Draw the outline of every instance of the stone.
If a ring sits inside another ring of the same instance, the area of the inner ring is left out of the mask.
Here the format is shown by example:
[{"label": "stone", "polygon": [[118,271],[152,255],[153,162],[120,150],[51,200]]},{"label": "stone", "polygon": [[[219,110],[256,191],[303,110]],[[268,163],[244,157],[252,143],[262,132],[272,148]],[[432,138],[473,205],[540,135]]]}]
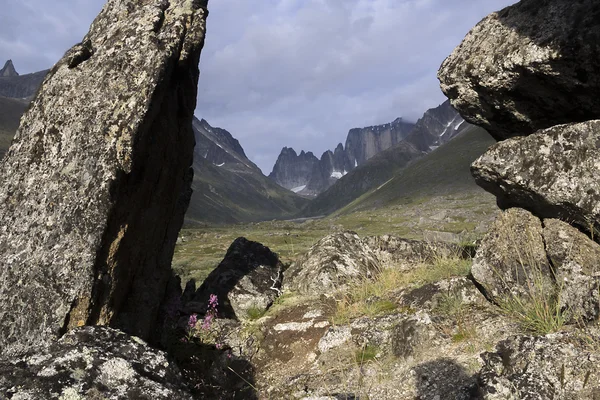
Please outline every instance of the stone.
[{"label": "stone", "polygon": [[551,295],[554,291],[554,279],[551,267],[546,256],[542,225],[541,221],[526,210],[516,208],[512,208],[500,214],[482,241],[474,259],[471,273],[475,281],[488,299],[498,303],[512,296],[518,296],[526,298],[538,294]]},{"label": "stone", "polygon": [[212,271],[196,292],[192,300],[185,308],[186,313],[196,313],[203,314],[207,311],[210,295],[216,295],[219,302],[218,311],[219,317],[244,320],[256,317],[255,313],[262,314],[268,309],[279,295],[282,282],[283,265],[279,260],[278,256],[267,247],[257,242],[250,241],[245,238],[241,237],[235,240],[229,248],[224,259],[217,268]]},{"label": "stone", "polygon": [[600,165],[597,161],[600,156],[600,152],[597,147],[600,142],[600,119],[581,123],[560,125],[536,133],[525,138],[508,140],[496,144],[474,162],[471,169],[477,184],[496,196],[500,208],[519,207],[527,209],[540,218],[558,218],[589,232],[600,231]]},{"label": "stone", "polygon": [[314,245],[284,272],[284,290],[296,291],[300,294],[321,295],[332,295],[335,291],[345,288],[353,281],[372,277],[381,267],[378,258],[369,245],[360,239],[356,233],[347,231],[326,236]]},{"label": "stone", "polygon": [[600,267],[597,262],[600,258],[600,245],[593,241],[587,236],[563,221],[553,219],[543,220],[544,226],[543,236],[548,257],[552,264],[556,274],[556,279],[560,296],[560,305],[567,320],[573,322],[581,322],[598,319],[600,304]]},{"label": "stone", "polygon": [[463,41],[443,63],[438,73],[442,91],[450,98],[452,104],[467,121],[484,128],[497,140],[503,140],[511,137],[527,135],[541,129],[564,123],[577,122],[600,118],[600,99],[597,95],[600,85],[600,61],[597,55],[600,50],[600,4],[594,0],[573,1],[569,0],[523,0],[485,18],[467,34]]},{"label": "stone", "polygon": [[111,328],[98,326],[78,328],[68,333],[47,349],[41,352],[33,352],[5,361],[0,361],[0,393],[13,399],[43,400],[52,398],[71,399],[188,399],[193,397],[187,390],[180,371],[164,352],[151,348],[144,342],[137,338]]},{"label": "stone", "polygon": [[598,333],[594,332],[586,341],[586,336],[576,333],[558,333],[540,337],[522,336],[513,336],[499,343],[496,348],[496,352],[482,354],[484,365],[479,374],[480,398],[486,400],[514,399],[533,400],[559,399],[564,400],[587,400],[600,398],[600,371],[598,367],[600,356],[596,348],[588,344],[599,341]]},{"label": "stone", "polygon": [[199,58],[205,36],[206,1],[175,0],[165,1],[109,0],[91,26],[89,33],[52,68],[22,121],[12,146],[0,166],[0,353],[11,356],[33,349],[45,347],[67,331],[82,325],[111,325],[142,338],[148,338],[155,328],[158,311],[171,275],[170,265],[176,240],[190,196],[191,169],[194,141],[191,123],[195,106]]}]

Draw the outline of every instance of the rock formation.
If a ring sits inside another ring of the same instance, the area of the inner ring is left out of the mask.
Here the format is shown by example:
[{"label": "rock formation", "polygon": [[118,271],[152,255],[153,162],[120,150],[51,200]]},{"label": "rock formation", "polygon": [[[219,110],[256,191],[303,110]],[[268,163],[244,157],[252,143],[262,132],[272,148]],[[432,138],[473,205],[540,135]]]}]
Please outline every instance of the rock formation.
[{"label": "rock formation", "polygon": [[269,177],[279,185],[296,193],[305,189],[310,180],[311,174],[316,165],[319,163],[319,159],[311,152],[306,152],[302,151],[298,155],[293,148],[284,147],[281,152],[277,160]]},{"label": "rock formation", "polygon": [[19,76],[19,75],[15,69],[12,60],[8,60],[2,69],[0,69],[0,77],[14,77]]},{"label": "rock formation", "polygon": [[171,274],[170,264],[177,236],[190,195],[192,154],[194,140],[191,125],[195,103],[199,58],[205,35],[206,2],[174,1],[153,1],[142,4],[129,0],[109,0],[93,23],[88,34],[53,67],[23,119],[12,146],[0,166],[0,348],[3,355],[12,355],[48,345],[66,332],[81,325],[110,325],[142,338],[149,338],[155,329],[156,316]]},{"label": "rock formation", "polygon": [[152,348],[140,340],[108,327],[83,327],[69,332],[44,352],[29,353],[10,361],[0,361],[0,393],[14,399],[45,400],[50,398],[71,399],[102,399],[109,398],[182,400],[192,398],[177,367],[164,352]]},{"label": "rock formation", "polygon": [[444,62],[438,74],[443,92],[449,97],[453,105],[469,123],[481,126],[498,140],[530,134],[541,129],[564,123],[579,122],[600,118],[600,99],[597,95],[600,85],[600,4],[593,0],[572,1],[568,0],[541,1],[537,0],[524,0],[497,13],[492,13],[471,30],[464,40]]},{"label": "rock formation", "polygon": [[0,71],[0,96],[5,97],[31,100],[32,96],[35,94],[49,71],[46,70],[24,75],[19,75],[14,66],[12,60],[8,60]]}]

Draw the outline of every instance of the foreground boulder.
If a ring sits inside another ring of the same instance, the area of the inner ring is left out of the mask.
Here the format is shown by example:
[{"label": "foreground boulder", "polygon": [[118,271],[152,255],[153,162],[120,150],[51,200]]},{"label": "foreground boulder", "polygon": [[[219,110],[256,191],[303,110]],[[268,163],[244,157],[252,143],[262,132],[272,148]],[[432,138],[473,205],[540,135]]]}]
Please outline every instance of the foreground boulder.
[{"label": "foreground boulder", "polygon": [[493,146],[472,165],[472,172],[478,184],[488,191],[497,196],[499,205],[503,208],[518,207],[526,208],[541,218],[558,218],[571,223],[590,233],[600,230],[600,167],[597,161],[600,157],[598,146],[600,142],[600,119],[581,123],[561,125],[550,128],[524,138],[504,141]]},{"label": "foreground boulder", "polygon": [[595,347],[589,345],[600,339],[597,332],[588,335],[573,333],[559,333],[542,337],[519,336],[513,337],[499,343],[495,353],[483,353],[484,366],[479,375],[480,387],[480,398],[487,400],[500,400],[516,398],[524,400],[544,400],[548,399],[581,400],[597,399],[600,394],[600,354]]},{"label": "foreground boulder", "polygon": [[18,358],[0,362],[0,394],[15,399],[44,400],[51,398],[75,399],[190,399],[191,395],[187,390],[178,368],[167,358],[165,353],[151,348],[140,340],[108,327],[84,327],[72,331],[64,336],[44,352],[28,354]]},{"label": "foreground boulder", "polygon": [[330,235],[320,240],[306,253],[299,258],[285,273],[284,289],[295,291],[301,294],[309,294],[314,295],[329,294],[345,287],[354,280],[367,278],[373,276],[381,267],[376,254],[366,242],[360,239],[355,232],[343,232]]},{"label": "foreground boulder", "polygon": [[487,298],[495,302],[500,302],[508,296],[521,296],[528,297],[535,294],[533,290],[540,294],[544,293],[549,294],[554,292],[553,274],[545,252],[542,223],[539,219],[522,209],[512,208],[499,215],[482,241],[473,262],[471,273],[474,279],[480,286]]},{"label": "foreground boulder", "polygon": [[450,98],[452,104],[467,121],[484,128],[497,140],[529,134],[541,129],[564,123],[585,121],[600,118],[600,97],[596,96],[600,88],[600,60],[597,55],[600,50],[600,3],[594,0],[573,1],[569,0],[523,0],[518,3],[488,16],[469,32],[459,47],[444,61],[438,74],[443,92]]},{"label": "foreground boulder", "polygon": [[70,49],[48,74],[37,96],[23,118],[13,144],[0,166],[0,353],[10,355],[46,345],[66,331],[81,325],[112,325],[147,339],[154,328],[157,313],[170,277],[170,263],[177,237],[189,199],[194,138],[191,122],[195,105],[199,58],[205,35],[206,2],[181,0],[161,1],[109,0],[80,44]]},{"label": "foreground boulder", "polygon": [[192,301],[185,306],[187,314],[196,313],[204,314],[208,310],[210,295],[216,295],[219,302],[218,310],[219,316],[224,318],[247,319],[263,313],[268,309],[279,295],[282,282],[283,266],[277,255],[267,247],[257,242],[250,241],[245,238],[241,237],[233,242],[227,252],[225,257],[218,267],[212,271],[194,295]]}]

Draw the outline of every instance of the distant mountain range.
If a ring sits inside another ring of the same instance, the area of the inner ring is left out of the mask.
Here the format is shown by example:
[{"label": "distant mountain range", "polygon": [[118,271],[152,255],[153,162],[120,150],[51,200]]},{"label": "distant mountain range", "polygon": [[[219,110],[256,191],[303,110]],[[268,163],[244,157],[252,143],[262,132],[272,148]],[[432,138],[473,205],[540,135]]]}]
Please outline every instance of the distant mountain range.
[{"label": "distant mountain range", "polygon": [[299,194],[310,197],[315,197],[327,190],[343,177],[356,168],[361,167],[378,154],[401,143],[409,144],[410,146],[400,146],[408,152],[407,157],[412,159],[414,150],[418,150],[424,154],[447,142],[457,135],[468,125],[452,107],[448,101],[438,107],[427,111],[421,119],[415,124],[406,122],[399,118],[390,123],[362,128],[351,129],[348,134],[345,147],[340,142],[334,151],[326,151],[319,160],[310,152],[302,152],[298,155],[293,148],[284,147],[269,177],[279,185]]}]

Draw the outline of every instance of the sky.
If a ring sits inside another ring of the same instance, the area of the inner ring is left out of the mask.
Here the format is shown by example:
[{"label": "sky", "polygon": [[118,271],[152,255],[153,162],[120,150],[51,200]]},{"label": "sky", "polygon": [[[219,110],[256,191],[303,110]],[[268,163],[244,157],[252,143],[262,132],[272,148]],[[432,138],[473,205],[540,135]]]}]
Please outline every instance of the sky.
[{"label": "sky", "polygon": [[[283,146],[313,152],[317,156],[345,141],[349,129],[387,123],[399,117],[414,123],[427,110],[445,101],[436,77],[439,66],[473,26],[488,14],[516,2],[510,0],[210,0],[206,42],[201,58],[196,116],[227,130],[239,140],[246,153],[265,173],[269,174]],[[105,0],[0,0],[0,64],[11,58],[18,72],[24,74],[49,68],[61,58],[65,51],[82,39]]]}]

